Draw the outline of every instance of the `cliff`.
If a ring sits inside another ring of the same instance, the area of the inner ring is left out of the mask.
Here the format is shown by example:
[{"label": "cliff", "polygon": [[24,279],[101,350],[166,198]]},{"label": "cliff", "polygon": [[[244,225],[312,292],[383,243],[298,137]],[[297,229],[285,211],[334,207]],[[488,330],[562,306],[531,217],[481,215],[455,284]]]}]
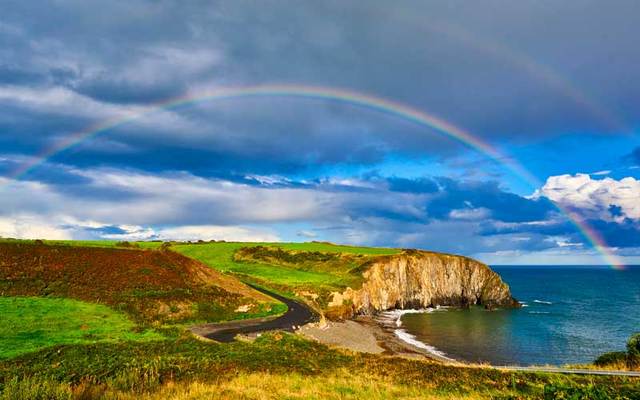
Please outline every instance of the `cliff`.
[{"label": "cliff", "polygon": [[359,289],[347,288],[343,293],[335,292],[327,313],[329,317],[341,316],[346,317],[355,314],[369,314],[379,311],[394,309],[419,308],[441,306],[460,306],[483,305],[488,308],[503,307],[516,307],[520,304],[512,297],[509,288],[501,279],[499,275],[480,262],[465,257],[410,250],[397,255],[379,257],[371,261],[363,273],[364,281]]}]

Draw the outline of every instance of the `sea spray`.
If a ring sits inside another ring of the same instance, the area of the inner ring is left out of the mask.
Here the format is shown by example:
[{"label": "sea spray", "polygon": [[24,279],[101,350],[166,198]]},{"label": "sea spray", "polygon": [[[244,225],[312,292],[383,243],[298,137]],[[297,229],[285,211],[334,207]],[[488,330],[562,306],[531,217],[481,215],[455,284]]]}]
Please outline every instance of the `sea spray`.
[{"label": "sea spray", "polygon": [[425,309],[398,309],[386,311],[380,314],[380,321],[386,325],[394,324],[398,327],[402,326],[402,322],[401,319],[403,315],[410,314],[416,314],[431,313],[437,309],[431,308],[427,308]]}]

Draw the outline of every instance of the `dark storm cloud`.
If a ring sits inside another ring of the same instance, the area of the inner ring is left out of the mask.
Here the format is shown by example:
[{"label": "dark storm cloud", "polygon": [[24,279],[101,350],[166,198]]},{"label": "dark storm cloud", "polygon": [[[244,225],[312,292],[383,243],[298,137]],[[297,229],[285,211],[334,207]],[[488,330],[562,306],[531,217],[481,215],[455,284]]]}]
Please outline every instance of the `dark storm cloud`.
[{"label": "dark storm cloud", "polygon": [[[158,101],[201,86],[288,82],[346,87],[377,94],[435,112],[489,139],[501,137],[527,139],[527,135],[612,130],[606,114],[620,114],[620,119],[634,125],[640,112],[628,96],[640,89],[636,46],[638,2],[615,1],[604,7],[597,1],[572,2],[546,7],[534,0],[515,3],[491,0],[470,4],[466,2],[428,3],[347,2],[328,1],[311,4],[284,1],[254,2],[152,2],[94,3],[71,1],[34,6],[14,0],[4,5],[0,28],[3,60],[0,64],[0,81],[19,86],[62,87],[103,102],[125,105]],[[238,138],[235,146],[223,148],[229,159],[259,156],[262,167],[274,161],[273,173],[314,161],[366,163],[376,162],[386,153],[437,155],[451,144],[408,124],[379,119],[348,107],[328,108],[326,104],[312,102],[287,113],[288,104],[268,113],[271,120],[257,117],[252,102],[236,102],[234,113],[209,114],[195,120],[202,127],[230,137],[240,131],[249,133]],[[372,122],[361,131],[360,141],[375,142],[374,147],[350,147],[342,153],[335,150],[364,118]],[[295,131],[307,128],[304,121],[324,119],[325,124],[316,130],[328,133],[320,144]],[[288,151],[281,146],[268,147],[269,140],[282,138],[283,126],[289,126]],[[180,141],[187,146],[200,145],[188,128],[180,130]],[[49,121],[34,117],[42,125],[29,127],[29,132],[50,132]],[[242,151],[251,146],[267,147],[264,151],[248,155]],[[172,157],[167,153],[159,155],[157,169]],[[17,126],[3,134],[19,136],[25,131]],[[312,160],[300,159],[299,152],[316,152]],[[27,120],[34,110],[26,109],[16,114]],[[153,147],[156,139],[151,134],[146,137],[147,146]],[[606,34],[591,27],[606,26]],[[109,160],[92,157],[98,162],[108,164]],[[66,118],[82,118],[81,108],[76,115]],[[132,140],[124,134],[119,139],[125,142]],[[217,151],[205,149],[216,159]],[[615,77],[625,77],[624,84]]]}]

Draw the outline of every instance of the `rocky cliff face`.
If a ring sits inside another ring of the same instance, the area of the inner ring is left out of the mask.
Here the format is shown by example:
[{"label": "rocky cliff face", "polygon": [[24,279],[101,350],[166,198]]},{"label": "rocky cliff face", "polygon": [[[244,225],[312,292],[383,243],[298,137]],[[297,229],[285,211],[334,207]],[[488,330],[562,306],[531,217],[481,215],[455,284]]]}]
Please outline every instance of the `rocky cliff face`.
[{"label": "rocky cliff face", "polygon": [[405,251],[398,255],[382,257],[373,261],[363,274],[365,280],[360,289],[349,288],[342,293],[335,293],[329,307],[353,313],[368,314],[378,311],[393,309],[419,308],[439,306],[458,306],[483,305],[489,308],[500,307],[514,307],[519,306],[518,302],[512,297],[509,288],[498,275],[487,266],[477,261],[465,257],[417,251]]}]

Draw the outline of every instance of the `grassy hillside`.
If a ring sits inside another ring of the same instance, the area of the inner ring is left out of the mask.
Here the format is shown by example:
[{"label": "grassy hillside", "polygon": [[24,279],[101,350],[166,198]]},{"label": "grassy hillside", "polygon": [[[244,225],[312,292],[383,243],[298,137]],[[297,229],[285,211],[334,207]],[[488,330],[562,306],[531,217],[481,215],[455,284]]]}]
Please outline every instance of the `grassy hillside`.
[{"label": "grassy hillside", "polygon": [[[197,321],[214,321],[240,318],[268,313],[278,303],[231,277],[222,274],[196,261],[169,251],[116,249],[93,247],[78,247],[67,245],[50,245],[27,243],[5,243],[0,243],[0,293],[6,296],[43,296],[64,297],[105,304],[126,313],[139,323],[144,324]],[[234,311],[241,306],[251,309],[248,313]]]},{"label": "grassy hillside", "polygon": [[162,341],[110,343],[62,346],[0,362],[0,399],[40,398],[45,399],[96,398],[199,399],[212,398],[231,399],[325,399],[387,398],[480,399],[633,399],[640,395],[637,379],[609,377],[590,377],[512,372],[502,372],[497,370],[446,366],[437,363],[340,352],[293,335],[276,333],[265,335],[252,343],[239,342],[227,344],[206,343],[185,337]]},{"label": "grassy hillside", "polygon": [[0,359],[13,357],[57,344],[88,344],[101,342],[161,340],[163,336],[150,330],[142,330],[136,329],[136,325],[122,313],[118,313],[106,306],[67,299],[58,298],[16,297],[0,297]]},{"label": "grassy hillside", "polygon": [[233,274],[244,280],[267,286],[280,291],[292,293],[296,291],[311,290],[319,293],[341,289],[358,283],[361,278],[361,272],[356,269],[375,256],[400,253],[400,249],[373,248],[335,245],[329,243],[311,242],[309,243],[225,243],[179,244],[172,246],[175,251],[200,261],[222,272]]}]

